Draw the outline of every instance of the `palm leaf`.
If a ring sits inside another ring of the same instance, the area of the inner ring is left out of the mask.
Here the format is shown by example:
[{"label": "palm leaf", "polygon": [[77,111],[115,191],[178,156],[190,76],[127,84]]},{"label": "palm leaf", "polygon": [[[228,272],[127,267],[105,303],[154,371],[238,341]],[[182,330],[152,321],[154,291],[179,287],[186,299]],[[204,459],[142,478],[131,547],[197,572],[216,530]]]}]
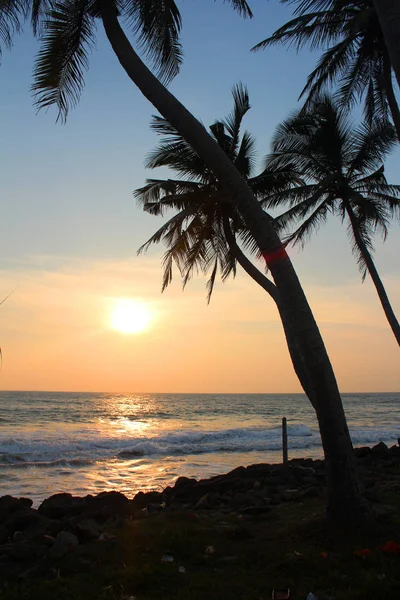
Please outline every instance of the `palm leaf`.
[{"label": "palm leaf", "polygon": [[182,23],[180,12],[174,0],[127,0],[124,4],[124,15],[133,29],[139,44],[145,54],[156,68],[158,75],[164,82],[168,82],[176,76],[179,71],[183,56],[179,39]]},{"label": "palm leaf", "polygon": [[84,72],[89,68],[88,55],[94,44],[94,33],[95,23],[94,18],[88,14],[87,0],[66,0],[62,2],[55,2],[47,15],[44,24],[44,33],[42,37],[40,50],[35,63],[33,89],[36,106],[40,109],[55,105],[58,109],[58,119],[66,120],[69,109],[78,103],[84,84]]},{"label": "palm leaf", "polygon": [[[20,33],[22,29],[21,23],[24,19],[26,15],[26,3],[21,0],[0,0],[0,40],[8,50],[12,47],[13,39],[14,34]],[[2,50],[0,44],[0,60],[2,55]]]}]

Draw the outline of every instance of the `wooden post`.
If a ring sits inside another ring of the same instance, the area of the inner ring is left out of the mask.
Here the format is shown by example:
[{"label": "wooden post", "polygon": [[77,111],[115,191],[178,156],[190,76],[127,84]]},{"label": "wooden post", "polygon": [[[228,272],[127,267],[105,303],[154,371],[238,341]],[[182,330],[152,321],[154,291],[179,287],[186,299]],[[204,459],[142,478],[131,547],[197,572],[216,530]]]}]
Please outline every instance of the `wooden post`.
[{"label": "wooden post", "polygon": [[283,463],[286,467],[287,466],[288,460],[288,447],[287,426],[287,420],[284,416],[284,418],[282,418],[282,443],[283,459]]}]

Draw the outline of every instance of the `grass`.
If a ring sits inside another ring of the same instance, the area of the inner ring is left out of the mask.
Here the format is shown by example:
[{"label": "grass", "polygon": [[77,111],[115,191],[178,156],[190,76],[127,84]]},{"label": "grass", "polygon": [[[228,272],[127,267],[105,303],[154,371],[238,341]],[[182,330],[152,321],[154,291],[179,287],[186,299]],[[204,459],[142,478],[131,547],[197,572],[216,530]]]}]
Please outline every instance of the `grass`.
[{"label": "grass", "polygon": [[[227,515],[202,512],[172,512],[128,522],[113,531],[114,539],[80,546],[77,552],[55,566],[54,578],[21,581],[2,590],[1,600],[39,599],[66,600],[119,600],[133,597],[137,600],[263,600],[271,598],[273,588],[291,588],[293,599],[305,600],[309,592],[316,594],[320,600],[337,599],[387,600],[400,597],[400,555],[387,555],[380,548],[389,540],[400,541],[399,499],[397,491],[382,490],[382,498],[391,505],[390,516],[353,536],[338,535],[326,529],[323,516],[323,502],[319,499],[308,499],[300,503],[286,503],[273,508],[269,514],[255,517],[242,517],[238,514]],[[368,548],[372,551],[365,557],[358,556],[353,552]],[[164,554],[174,556],[174,562],[162,562]],[[206,553],[208,546],[214,546],[215,553]],[[179,572],[179,567],[184,567],[185,573]]]},{"label": "grass", "polygon": [[[308,498],[300,502],[287,502],[273,507],[269,513],[258,516],[242,516],[238,513],[226,514],[213,511],[175,510],[171,508],[159,515],[125,522],[108,530],[111,536],[107,541],[80,545],[76,551],[58,563],[47,561],[41,564],[42,576],[29,576],[0,589],[0,600],[21,600],[25,598],[35,600],[160,600],[268,600],[274,589],[291,588],[293,600],[305,600],[311,591],[321,600],[384,600],[400,598],[400,555],[390,555],[381,550],[387,541],[393,540],[400,543],[400,464],[378,463],[369,466],[363,473],[367,496],[374,504],[378,518],[367,527],[351,536],[326,528],[323,501],[319,498]],[[173,556],[173,562],[163,562],[163,555]],[[357,552],[369,549],[368,553],[360,556]],[[211,553],[206,549],[211,546],[216,550]],[[33,567],[28,561],[26,568]]]}]

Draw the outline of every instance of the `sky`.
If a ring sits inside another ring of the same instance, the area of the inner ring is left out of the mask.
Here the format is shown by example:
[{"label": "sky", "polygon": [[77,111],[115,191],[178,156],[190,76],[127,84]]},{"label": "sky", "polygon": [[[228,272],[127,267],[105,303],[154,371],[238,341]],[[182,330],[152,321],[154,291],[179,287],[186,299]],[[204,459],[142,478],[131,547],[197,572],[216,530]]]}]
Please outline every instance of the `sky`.
[{"label": "sky", "polygon": [[[115,58],[99,25],[96,50],[92,54],[80,105],[70,113],[66,125],[56,124],[56,111],[36,113],[30,91],[33,60],[37,47],[27,27],[10,52],[4,51],[0,71],[0,158],[1,172],[0,299],[13,292],[0,308],[0,340],[3,356],[0,389],[132,392],[300,392],[300,387],[293,372],[277,312],[269,297],[241,272],[234,280],[217,284],[212,301],[207,306],[204,276],[195,277],[183,291],[177,272],[169,289],[161,295],[161,245],[138,257],[137,249],[163,222],[141,211],[131,193],[144,184],[146,177],[165,175],[144,170],[145,158],[158,141],[148,125],[155,110],[130,82]],[[240,80],[248,85],[252,107],[244,124],[257,137],[259,165],[267,151],[275,126],[295,108],[299,93],[319,54],[276,48],[253,54],[248,50],[290,18],[290,9],[274,0],[251,0],[255,19],[245,21],[220,0],[182,0],[184,65],[170,89],[206,125],[227,114],[231,107],[231,87]],[[292,248],[290,254],[319,324],[342,392],[400,391],[400,374],[397,344],[388,326],[371,282],[362,283],[345,232],[339,222],[331,222],[301,251]],[[386,244],[376,243],[376,263],[396,312],[400,314],[399,249],[399,224],[393,224]],[[151,321],[144,331],[128,334],[112,329],[112,314],[120,299],[135,301],[147,308]],[[400,152],[395,152],[385,164],[389,181],[400,184]]]}]

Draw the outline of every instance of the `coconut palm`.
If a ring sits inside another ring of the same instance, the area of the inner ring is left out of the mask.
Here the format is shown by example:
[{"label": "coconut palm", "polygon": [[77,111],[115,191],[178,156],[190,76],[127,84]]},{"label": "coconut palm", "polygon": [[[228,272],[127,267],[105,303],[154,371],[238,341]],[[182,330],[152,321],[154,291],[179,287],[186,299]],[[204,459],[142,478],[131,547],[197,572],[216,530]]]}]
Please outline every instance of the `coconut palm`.
[{"label": "coconut palm", "polygon": [[[212,171],[253,236],[265,259],[280,295],[281,310],[285,312],[287,324],[301,352],[309,379],[312,383],[312,396],[319,423],[326,461],[329,496],[328,511],[332,519],[351,522],[360,515],[363,503],[356,476],[351,442],[340,395],[334,373],[320,333],[305,295],[292,264],[268,216],[231,160],[200,123],[169,91],[164,84],[178,72],[182,57],[180,42],[181,18],[175,0],[58,0],[0,0],[0,34],[7,45],[12,44],[12,34],[17,31],[28,14],[41,44],[35,68],[33,88],[38,108],[57,106],[61,120],[65,118],[70,108],[78,102],[84,83],[84,74],[88,66],[88,56],[94,44],[96,24],[102,25],[112,48],[126,74],[158,111],[178,132]],[[134,48],[121,25],[123,18],[127,28],[134,33],[138,49],[144,52],[157,70],[164,83],[149,69]],[[252,16],[246,0],[229,0],[232,7],[244,16]]]},{"label": "coconut palm", "polygon": [[[148,179],[145,186],[136,190],[134,194],[147,212],[158,216],[171,209],[179,211],[144,244],[139,251],[147,250],[150,244],[164,241],[169,248],[163,259],[164,276],[162,290],[169,284],[172,278],[173,262],[177,265],[185,286],[195,270],[207,273],[211,269],[211,277],[207,285],[209,302],[212,294],[219,267],[223,280],[235,273],[237,260],[229,247],[225,234],[228,226],[234,236],[240,235],[245,248],[256,254],[258,249],[253,236],[246,228],[238,211],[232,204],[214,174],[173,126],[161,117],[154,116],[151,125],[152,130],[163,137],[162,141],[146,160],[146,168],[169,167],[178,175],[178,179]],[[286,189],[289,181],[296,181],[295,175],[290,168],[272,173],[265,172],[253,177],[255,163],[254,140],[248,131],[241,132],[242,120],[250,108],[248,92],[245,86],[238,84],[232,91],[234,106],[232,112],[226,119],[215,122],[210,128],[210,134],[229,157],[256,196],[261,199],[270,192]],[[269,279],[271,294],[276,296],[273,284]]]},{"label": "coconut palm", "polygon": [[367,272],[373,281],[387,319],[400,346],[400,327],[372,257],[374,235],[379,232],[386,238],[391,218],[400,218],[400,185],[388,184],[384,174],[383,160],[396,144],[396,134],[392,125],[388,123],[375,123],[370,127],[364,123],[355,128],[335,101],[328,95],[322,95],[309,104],[307,110],[302,109],[297,111],[277,128],[272,144],[272,152],[267,161],[267,168],[283,170],[288,163],[301,174],[305,184],[277,192],[272,199],[265,201],[268,206],[286,203],[291,207],[278,218],[279,225],[285,229],[302,221],[295,231],[289,235],[288,240],[302,245],[332,214],[348,224],[348,231],[353,250],[364,280]]},{"label": "coconut palm", "polygon": [[400,141],[400,112],[393,82],[393,69],[390,55],[374,5],[374,0],[281,0],[282,3],[291,2],[297,5],[294,12],[295,18],[278,29],[268,38],[257,45],[254,49],[261,49],[278,43],[294,45],[298,50],[307,45],[312,49],[323,48],[324,52],[315,68],[308,77],[306,85],[301,93],[300,97],[306,96],[306,102],[313,99],[332,82],[338,82],[337,96],[343,106],[351,107],[360,99],[364,100],[364,115],[369,123],[378,118],[386,120],[390,113]]},{"label": "coconut palm", "polygon": [[374,7],[377,14],[391,61],[397,80],[399,88],[400,86],[400,45],[399,41],[400,21],[400,6],[398,2],[393,2],[393,0],[373,0]]},{"label": "coconut palm", "polygon": [[[162,291],[172,282],[174,262],[180,272],[184,288],[194,272],[211,273],[207,285],[207,298],[209,303],[219,270],[222,281],[236,275],[237,263],[245,270],[247,274],[271,296],[280,310],[279,296],[273,283],[245,254],[244,249],[261,257],[254,238],[245,226],[240,215],[226,196],[225,192],[211,171],[179,134],[165,119],[154,116],[150,127],[162,137],[162,141],[149,156],[146,163],[147,168],[169,167],[178,175],[179,179],[148,179],[145,186],[136,190],[135,195],[143,209],[154,215],[162,215],[171,210],[178,211],[139,249],[139,253],[147,250],[151,244],[163,242],[167,247],[162,263],[163,269]],[[250,108],[247,88],[239,83],[232,91],[234,106],[230,115],[225,119],[214,123],[210,128],[211,135],[231,159],[256,196],[260,199],[273,192],[283,190],[298,180],[289,164],[283,171],[265,172],[253,177],[254,163],[254,139],[248,131],[241,132],[242,120]],[[280,311],[283,325],[294,368],[304,390],[312,402],[312,391],[303,364],[303,360],[287,326],[284,313]]]}]

